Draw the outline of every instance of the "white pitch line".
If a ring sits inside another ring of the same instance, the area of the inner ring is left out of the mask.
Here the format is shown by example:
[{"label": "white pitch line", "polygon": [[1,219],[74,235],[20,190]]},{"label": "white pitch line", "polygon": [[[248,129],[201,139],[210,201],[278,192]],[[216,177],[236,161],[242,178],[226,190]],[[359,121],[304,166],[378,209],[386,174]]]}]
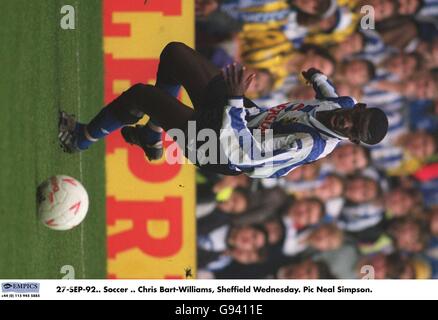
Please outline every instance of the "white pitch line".
[{"label": "white pitch line", "polygon": [[[78,105],[77,118],[80,122],[81,116],[81,98],[80,81],[81,83],[80,74],[80,52],[79,48],[80,44],[79,37],[79,30],[76,30],[75,37],[76,35],[76,62],[77,80],[78,88],[77,101]],[[84,224],[80,224],[80,245],[81,257],[82,277],[85,278],[85,258],[84,235]],[[82,154],[80,151],[79,156],[79,166],[80,180],[83,184],[83,173],[82,158]],[[77,2],[76,9],[75,19],[79,16],[79,2]]]}]

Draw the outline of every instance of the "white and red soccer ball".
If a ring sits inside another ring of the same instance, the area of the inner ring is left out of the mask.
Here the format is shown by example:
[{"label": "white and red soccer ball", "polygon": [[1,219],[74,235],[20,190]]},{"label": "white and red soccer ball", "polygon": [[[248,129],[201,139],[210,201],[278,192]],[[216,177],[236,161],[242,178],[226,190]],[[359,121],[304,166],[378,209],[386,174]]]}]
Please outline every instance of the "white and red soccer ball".
[{"label": "white and red soccer ball", "polygon": [[89,200],[87,192],[81,183],[77,180],[69,176],[63,175],[58,175],[50,178],[44,182],[39,186],[37,191],[38,211],[38,216],[41,222],[48,227],[54,230],[69,230],[80,224],[86,216],[89,205]]}]

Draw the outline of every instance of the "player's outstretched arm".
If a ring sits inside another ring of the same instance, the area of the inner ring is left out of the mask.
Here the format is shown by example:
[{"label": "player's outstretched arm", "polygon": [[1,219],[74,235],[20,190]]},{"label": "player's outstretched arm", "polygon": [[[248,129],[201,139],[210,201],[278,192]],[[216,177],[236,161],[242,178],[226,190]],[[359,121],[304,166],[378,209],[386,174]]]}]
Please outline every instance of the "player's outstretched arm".
[{"label": "player's outstretched arm", "polygon": [[318,74],[323,74],[319,69],[313,68],[311,68],[306,71],[302,71],[302,74],[303,76],[306,80],[308,84],[313,84],[313,76],[317,75]]},{"label": "player's outstretched arm", "polygon": [[306,71],[303,71],[302,74],[308,83],[312,85],[316,93],[316,99],[334,98],[338,98],[338,94],[337,94],[334,86],[328,79],[326,75],[325,75],[319,70],[315,68],[311,68]]}]

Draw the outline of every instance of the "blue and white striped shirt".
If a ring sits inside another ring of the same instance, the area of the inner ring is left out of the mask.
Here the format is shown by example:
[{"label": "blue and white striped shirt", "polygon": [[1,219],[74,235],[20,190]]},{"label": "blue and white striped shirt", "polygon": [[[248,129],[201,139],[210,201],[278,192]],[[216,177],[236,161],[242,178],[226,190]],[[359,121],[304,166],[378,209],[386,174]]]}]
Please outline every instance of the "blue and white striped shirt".
[{"label": "blue and white striped shirt", "polygon": [[[278,0],[227,0],[222,2],[220,6],[220,10],[226,13],[233,18],[240,21],[247,23],[266,23],[272,21],[279,21],[286,20],[289,14],[289,8],[281,8],[277,10],[273,11],[265,11],[262,9],[263,5],[270,3],[278,2]],[[262,10],[251,10],[247,11],[246,9],[256,9],[258,8]]]},{"label": "blue and white striped shirt", "polygon": [[384,214],[384,210],[382,206],[377,204],[369,203],[362,204],[349,206],[349,205],[343,207],[341,214],[339,218],[338,225],[341,229],[351,232],[359,232],[376,225],[383,219]]},{"label": "blue and white striped shirt", "polygon": [[423,3],[421,8],[417,14],[417,17],[437,17],[438,15],[438,0],[423,0]]},{"label": "blue and white striped shirt", "polygon": [[362,30],[361,32],[363,35],[365,41],[363,51],[355,55],[355,57],[371,61],[375,64],[379,64],[392,53],[396,52],[396,50],[386,45],[380,35],[374,30]]},{"label": "blue and white striped shirt", "polygon": [[[294,101],[268,109],[256,110],[256,111],[243,108],[243,99],[230,100],[229,105],[225,107],[220,138],[220,142],[225,154],[229,161],[229,168],[237,172],[243,172],[254,178],[274,178],[284,176],[297,167],[320,159],[331,153],[339,142],[348,139],[333,132],[316,119],[316,112],[344,108],[352,108],[356,102],[352,97],[339,97],[325,75],[321,74],[315,74],[312,80],[316,94],[316,99],[307,101]],[[273,135],[263,138],[262,133],[267,130]]]}]

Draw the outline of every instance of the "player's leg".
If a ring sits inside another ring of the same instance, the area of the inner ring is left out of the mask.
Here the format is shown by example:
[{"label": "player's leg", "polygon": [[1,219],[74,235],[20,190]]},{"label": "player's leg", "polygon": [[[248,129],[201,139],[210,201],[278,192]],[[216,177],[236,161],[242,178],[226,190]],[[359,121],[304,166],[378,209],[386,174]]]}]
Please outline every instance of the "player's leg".
[{"label": "player's leg", "polygon": [[126,125],[135,123],[145,114],[152,118],[156,118],[162,125],[165,130],[176,128],[184,129],[189,119],[193,116],[193,109],[182,103],[178,100],[152,85],[138,83],[131,87],[107,106],[108,108],[113,110],[115,116]]},{"label": "player's leg", "polygon": [[[134,124],[145,114],[157,120],[165,130],[176,128],[184,130],[188,121],[193,117],[193,110],[179,101],[154,86],[142,84],[136,84],[130,88],[104,108],[87,124],[75,123],[74,128],[70,128],[71,132],[64,132],[67,139],[69,134],[75,138],[71,141],[62,138],[63,131],[62,122],[60,124],[60,141],[67,151],[78,151],[86,149],[93,143],[125,125]],[[72,147],[76,148],[76,150],[68,150]]]},{"label": "player's leg", "polygon": [[[157,74],[157,80],[155,86],[176,98],[180,90],[181,85],[186,89],[189,95],[195,109],[201,108],[204,104],[203,97],[206,88],[211,79],[220,73],[221,71],[200,54],[191,48],[184,44],[179,42],[170,42],[163,50],[160,56],[160,61]],[[163,152],[161,138],[162,134],[161,123],[155,117],[151,117],[146,126],[126,127],[122,129],[122,134],[125,140],[129,143],[134,143],[141,146],[150,160],[161,158]],[[139,141],[144,142],[139,145]]]},{"label": "player's leg", "polygon": [[216,76],[220,74],[220,70],[199,53],[183,43],[179,42],[170,42],[163,50],[160,56],[160,61],[157,74],[156,86],[175,96],[182,85],[185,88],[190,98],[195,109],[202,108],[205,90],[209,82]]}]

